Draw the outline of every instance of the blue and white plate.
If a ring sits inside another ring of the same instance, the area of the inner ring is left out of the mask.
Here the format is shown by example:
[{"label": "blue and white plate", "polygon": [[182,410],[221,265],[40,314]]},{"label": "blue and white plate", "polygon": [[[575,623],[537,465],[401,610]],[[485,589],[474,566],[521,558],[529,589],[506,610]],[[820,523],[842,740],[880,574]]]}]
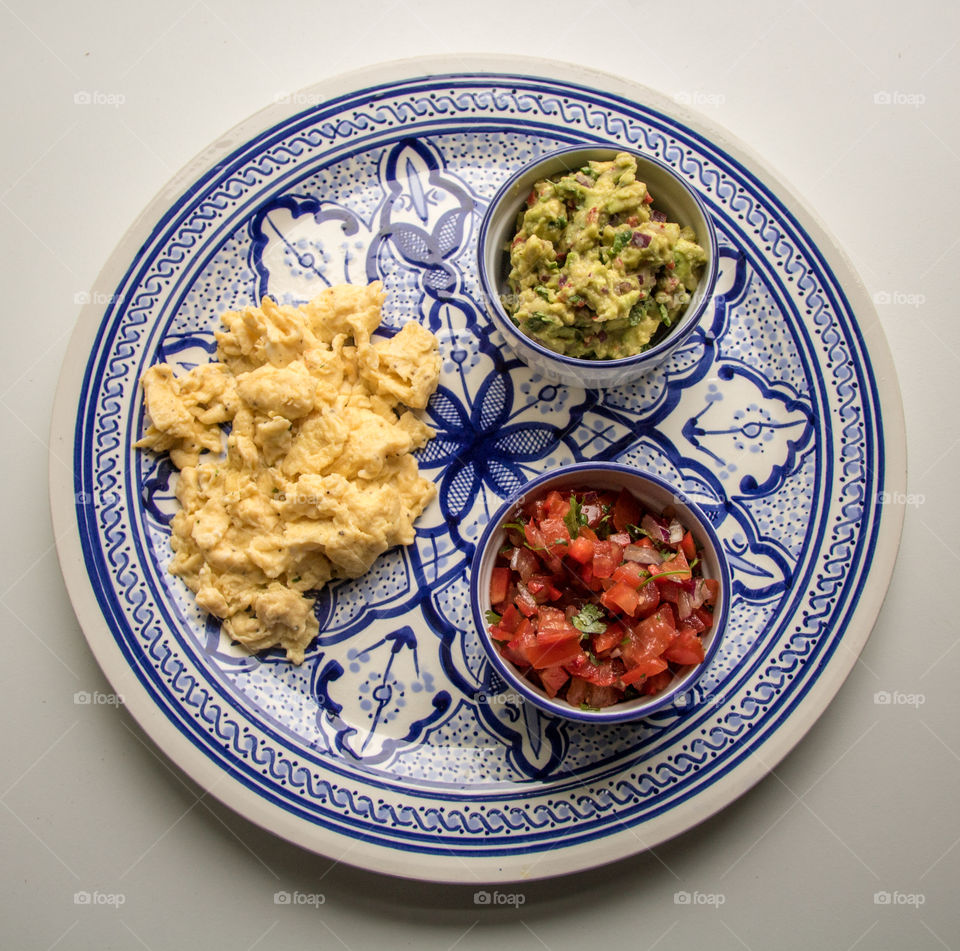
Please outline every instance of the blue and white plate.
[{"label": "blue and white plate", "polygon": [[[782,758],[822,712],[855,662],[879,610],[900,540],[902,507],[881,504],[905,491],[903,414],[888,347],[863,287],[830,237],[758,160],[662,97],[618,79],[556,64],[506,59],[475,65],[433,60],[384,66],[296,94],[253,117],[187,167],[135,224],[107,265],[81,317],[64,366],[53,422],[53,454],[74,460],[72,477],[51,465],[52,503],[63,571],[78,616],[95,655],[128,707],[165,753],[210,791],[243,815],[302,846],[369,869],[430,880],[499,881],[567,873],[633,853],[689,828],[737,797]],[[211,358],[219,313],[269,296],[303,302],[331,283],[384,281],[388,333],[413,317],[438,334],[444,359],[440,386],[425,414],[438,435],[420,455],[421,470],[439,485],[438,499],[420,519],[415,545],[386,554],[365,578],[328,587],[316,602],[321,634],[297,668],[275,651],[253,658],[227,641],[167,569],[173,473],[167,460],[131,448],[144,426],[138,381],[146,366],[163,359],[186,368]],[[601,728],[551,718],[498,689],[470,618],[466,569],[487,517],[520,482],[561,463],[596,459],[636,463],[682,488],[711,518],[731,564],[734,580],[729,625],[720,653],[694,689],[644,722]],[[618,143],[668,162],[702,194],[719,232],[722,270],[713,307],[682,349],[641,384],[600,393],[553,386],[507,355],[484,310],[476,279],[475,244],[479,216],[503,179],[543,151],[581,142]]]}]

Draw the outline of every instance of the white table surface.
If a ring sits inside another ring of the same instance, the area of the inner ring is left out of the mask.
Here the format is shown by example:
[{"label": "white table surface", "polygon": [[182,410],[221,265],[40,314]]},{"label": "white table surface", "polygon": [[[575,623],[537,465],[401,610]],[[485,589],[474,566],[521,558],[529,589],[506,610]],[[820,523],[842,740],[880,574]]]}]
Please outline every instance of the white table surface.
[{"label": "white table surface", "polygon": [[[954,102],[960,76],[960,11],[939,3],[834,5],[822,0],[782,4],[652,3],[444,3],[422,0],[261,4],[182,0],[161,4],[0,2],[3,34],[2,262],[7,297],[0,354],[0,421],[5,449],[0,612],[3,632],[0,947],[12,949],[259,948],[574,949],[612,945],[648,949],[960,949],[960,850],[957,607],[960,532],[954,473],[960,454],[955,396],[960,348],[954,290],[960,246],[960,135]],[[161,756],[122,707],[75,703],[75,693],[110,692],[75,620],[58,567],[47,501],[48,427],[56,380],[82,296],[134,217],[175,171],[228,128],[280,95],[345,71],[391,59],[456,51],[534,53],[603,69],[691,101],[777,170],[837,237],[875,298],[900,376],[909,442],[909,493],[899,561],[881,615],[860,661],[820,721],[773,773],[722,813],[656,850],[582,875],[505,887],[520,907],[475,905],[472,887],[415,884],[360,871],[290,846],[220,805]],[[277,905],[278,890],[323,896],[315,904]],[[77,92],[113,94],[113,103],[75,104]],[[710,904],[677,904],[679,890],[714,897]],[[108,904],[77,905],[80,891],[111,897]],[[914,703],[877,704],[881,690]]]}]

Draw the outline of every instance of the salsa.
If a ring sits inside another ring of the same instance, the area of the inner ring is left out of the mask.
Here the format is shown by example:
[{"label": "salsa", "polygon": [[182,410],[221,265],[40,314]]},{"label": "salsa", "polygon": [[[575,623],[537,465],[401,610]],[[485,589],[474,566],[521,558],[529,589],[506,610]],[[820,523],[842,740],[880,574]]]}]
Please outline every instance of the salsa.
[{"label": "salsa", "polygon": [[702,637],[711,627],[720,582],[703,576],[700,550],[694,537],[668,510],[658,514],[646,509],[628,490],[614,492],[579,488],[544,492],[525,503],[505,526],[506,537],[492,570],[490,588],[489,633],[500,655],[547,695],[583,709],[598,709],[665,689],[680,669],[703,662],[705,656]]},{"label": "salsa", "polygon": [[518,219],[516,233],[510,245],[509,294],[503,304],[520,331],[555,352],[578,358],[609,360],[640,354],[679,319],[696,287],[707,256],[692,229],[667,220],[667,215],[655,208],[645,183],[637,180],[637,160],[626,152],[609,161],[592,161],[577,170],[536,182]]}]

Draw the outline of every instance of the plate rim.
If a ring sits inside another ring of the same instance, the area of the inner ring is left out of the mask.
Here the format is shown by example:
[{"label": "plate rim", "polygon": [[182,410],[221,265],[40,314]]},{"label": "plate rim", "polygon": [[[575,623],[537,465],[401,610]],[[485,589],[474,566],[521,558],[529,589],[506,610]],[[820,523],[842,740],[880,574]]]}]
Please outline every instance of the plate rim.
[{"label": "plate rim", "polygon": [[340,857],[321,847],[345,836],[322,829],[319,844],[305,841],[304,831],[317,828],[268,802],[224,769],[180,731],[148,693],[140,688],[98,605],[84,561],[75,513],[73,446],[80,392],[88,365],[70,357],[90,353],[97,340],[103,314],[99,303],[118,286],[140,247],[190,185],[242,145],[278,123],[335,98],[373,86],[445,75],[479,78],[507,75],[582,85],[587,89],[638,101],[685,125],[749,170],[793,216],[832,271],[849,305],[874,378],[883,442],[883,491],[906,493],[906,437],[902,399],[891,351],[875,308],[855,267],[825,224],[773,166],[721,126],[645,85],[578,64],[519,55],[471,55],[414,57],[377,64],[333,76],[291,94],[290,99],[311,104],[305,110],[280,100],[263,107],[219,136],[165,182],[123,234],[98,275],[69,339],[56,390],[50,424],[49,495],[58,559],[73,609],[97,662],[135,720],[165,756],[222,803],[259,826],[303,848],[363,869],[424,881],[479,884],[545,878],[589,869],[651,848],[690,829],[735,801],[776,767],[823,714],[854,667],[879,615],[895,565],[904,519],[903,506],[881,505],[868,576],[843,632],[847,651],[836,653],[785,720],[763,743],[764,756],[751,755],[696,797],[701,813],[691,818],[684,803],[660,817],[657,835],[646,841],[641,827],[630,827],[630,842],[620,832],[540,855],[525,865],[520,856],[473,856],[452,861],[439,856],[374,845],[351,857],[363,842],[352,838]]}]

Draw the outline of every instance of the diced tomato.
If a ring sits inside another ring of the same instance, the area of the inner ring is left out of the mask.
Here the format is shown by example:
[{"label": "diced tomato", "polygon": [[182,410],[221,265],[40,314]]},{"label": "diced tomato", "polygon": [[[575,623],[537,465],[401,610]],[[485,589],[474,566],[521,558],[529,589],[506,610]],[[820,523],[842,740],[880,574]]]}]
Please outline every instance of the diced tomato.
[{"label": "diced tomato", "polygon": [[555,666],[553,667],[548,667],[540,671],[539,676],[544,689],[549,697],[555,697],[560,689],[569,679],[569,675],[562,666]]},{"label": "diced tomato", "polygon": [[567,552],[570,541],[569,531],[562,518],[552,517],[543,520],[540,524],[540,529],[544,545],[551,553],[562,557]]},{"label": "diced tomato", "polygon": [[639,623],[633,630],[629,644],[622,649],[622,656],[628,667],[634,666],[641,658],[658,657],[674,639],[676,627],[669,605],[662,605],[657,612]]},{"label": "diced tomato", "polygon": [[657,658],[644,658],[640,663],[633,667],[622,675],[621,680],[624,685],[629,685],[641,680],[646,677],[651,677],[667,669],[667,661],[658,656]]},{"label": "diced tomato", "polygon": [[652,582],[648,581],[642,584],[638,590],[638,605],[636,611],[636,616],[643,618],[649,617],[659,607],[661,600],[660,586]]},{"label": "diced tomato", "polygon": [[545,633],[559,631],[568,636],[579,636],[579,632],[569,621],[565,612],[556,607],[544,605],[538,610],[538,631]]},{"label": "diced tomato", "polygon": [[681,590],[681,586],[671,579],[658,581],[655,585],[650,585],[659,590],[660,600],[674,604],[678,603]]},{"label": "diced tomato", "polygon": [[586,564],[592,562],[594,554],[594,543],[581,531],[577,538],[572,540],[569,546],[568,553],[572,559],[581,564]]},{"label": "diced tomato", "polygon": [[511,602],[503,612],[499,626],[506,631],[515,632],[522,618],[521,614],[515,604]]},{"label": "diced tomato", "polygon": [[534,643],[526,645],[524,651],[531,665],[537,669],[567,664],[583,654],[578,637],[565,637],[558,633],[547,633],[539,632]]},{"label": "diced tomato", "polygon": [[572,677],[565,696],[568,703],[575,707],[579,707],[585,700],[589,684],[580,678]]},{"label": "diced tomato", "polygon": [[555,490],[549,492],[545,500],[545,506],[549,516],[562,518],[569,511],[570,505],[569,497],[565,497],[559,492]]},{"label": "diced tomato", "polygon": [[636,589],[647,576],[645,570],[638,563],[632,562],[624,562],[615,570],[612,576],[614,581],[625,583]]},{"label": "diced tomato", "polygon": [[525,665],[529,665],[530,663],[527,653],[528,648],[536,644],[536,636],[532,624],[528,619],[524,619],[521,623],[515,635],[514,639],[509,642],[507,646],[513,654],[520,657]]},{"label": "diced tomato", "polygon": [[595,655],[601,655],[620,644],[626,634],[625,629],[622,625],[616,622],[610,622],[602,633],[594,633],[591,637],[592,648]]},{"label": "diced tomato", "polygon": [[701,620],[697,612],[693,611],[687,618],[682,620],[681,627],[691,629],[697,634],[701,633],[707,629]]},{"label": "diced tomato", "polygon": [[640,504],[636,498],[627,489],[621,489],[615,503],[613,513],[613,524],[618,532],[626,532],[629,525],[639,525],[642,515]]},{"label": "diced tomato", "polygon": [[631,616],[635,615],[639,601],[637,589],[623,582],[617,582],[601,596],[601,603],[610,610],[614,612],[622,612]]},{"label": "diced tomato", "polygon": [[601,709],[614,704],[620,701],[622,694],[614,687],[610,685],[603,685],[589,684],[585,703],[589,706]]},{"label": "diced tomato", "polygon": [[594,549],[594,554],[592,567],[594,576],[600,578],[610,578],[620,563],[622,555],[622,549],[616,543],[606,540],[596,542]]},{"label": "diced tomato", "polygon": [[704,626],[704,631],[713,626],[713,612],[701,608],[697,608],[693,612],[699,620]]},{"label": "diced tomato", "polygon": [[686,531],[681,543],[681,549],[688,562],[692,562],[696,557],[696,545],[692,534],[690,531]]},{"label": "diced tomato", "polygon": [[524,528],[524,532],[526,543],[530,547],[526,550],[532,554],[545,548],[545,542],[543,534],[538,524],[531,521],[526,524]]},{"label": "diced tomato", "polygon": [[679,551],[671,558],[658,565],[650,565],[650,571],[659,580],[662,576],[664,581],[670,581],[677,582],[690,579],[692,575],[689,565],[682,551]]},{"label": "diced tomato", "polygon": [[513,639],[515,635],[513,631],[506,630],[499,624],[489,626],[489,633],[494,640],[503,641],[509,641]]},{"label": "diced tomato", "polygon": [[510,576],[510,568],[499,566],[493,568],[491,576],[491,587],[490,600],[493,605],[498,605],[506,600],[509,588]]},{"label": "diced tomato", "polygon": [[704,660],[705,654],[702,643],[696,633],[687,628],[681,628],[678,632],[674,641],[663,653],[663,657],[667,660],[682,666],[699,664]]},{"label": "diced tomato", "polygon": [[655,694],[666,688],[670,684],[674,676],[669,670],[665,670],[660,673],[653,676],[647,679],[640,688],[640,692],[645,695],[650,695]]}]

